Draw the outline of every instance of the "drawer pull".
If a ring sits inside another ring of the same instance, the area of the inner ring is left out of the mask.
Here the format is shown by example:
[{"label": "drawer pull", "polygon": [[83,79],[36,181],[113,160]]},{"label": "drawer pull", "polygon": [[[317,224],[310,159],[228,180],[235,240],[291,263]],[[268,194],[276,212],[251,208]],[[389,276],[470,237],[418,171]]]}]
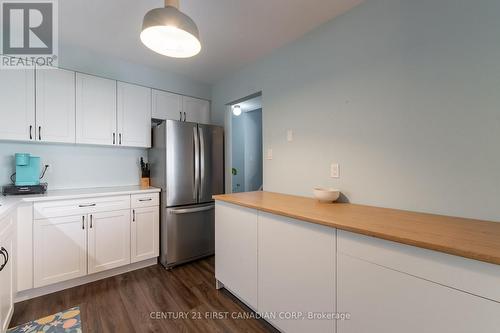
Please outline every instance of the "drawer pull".
[{"label": "drawer pull", "polygon": [[0,252],[4,258],[4,262],[1,266],[0,264],[0,271],[2,271],[7,264],[9,260],[9,255],[7,250],[3,247],[1,247]]},{"label": "drawer pull", "polygon": [[139,199],[140,202],[152,201],[152,198],[148,198],[146,199]]},{"label": "drawer pull", "polygon": [[92,204],[82,204],[78,206],[81,208],[90,207],[94,207],[97,205],[94,203]]}]

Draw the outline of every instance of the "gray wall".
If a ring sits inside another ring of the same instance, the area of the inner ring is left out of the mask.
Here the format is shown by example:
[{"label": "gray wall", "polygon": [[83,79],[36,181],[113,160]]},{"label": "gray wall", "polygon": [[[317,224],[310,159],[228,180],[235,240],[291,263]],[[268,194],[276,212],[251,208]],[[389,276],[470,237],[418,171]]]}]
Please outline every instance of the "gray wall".
[{"label": "gray wall", "polygon": [[[500,220],[500,92],[500,19],[500,0],[370,0],[269,56],[224,79],[213,87],[213,120],[224,124],[226,103],[259,91],[263,92],[264,149],[273,148],[274,158],[264,162],[264,190],[311,196],[312,186],[319,185],[339,187],[350,202],[484,219]],[[329,178],[330,162],[339,162],[341,179]],[[294,129],[294,142],[286,142],[286,129]]]},{"label": "gray wall", "polygon": [[262,110],[258,109],[250,112],[246,112],[242,114],[244,117],[244,125],[245,147],[244,151],[245,157],[245,166],[244,170],[245,186],[245,191],[257,191],[262,186],[263,178],[263,170],[262,165],[263,161],[262,142]]},{"label": "gray wall", "polygon": [[232,146],[232,163],[231,168],[235,168],[237,170],[237,174],[232,176],[232,191],[233,193],[245,191],[245,141],[244,114],[238,116],[232,115],[232,129],[231,134]]},{"label": "gray wall", "polygon": [[[45,180],[49,182],[50,188],[70,188],[133,185],[139,184],[139,160],[141,156],[147,157],[146,149],[98,147],[94,146],[43,144],[30,144],[7,142],[0,142],[0,185],[10,183],[9,177],[14,171],[13,153],[18,152],[27,152],[41,157],[42,164],[50,163],[52,167]],[[197,82],[178,74],[158,70],[140,65],[125,62],[119,59],[110,59],[97,54],[74,49],[68,46],[61,45],[59,63],[60,67],[115,79],[170,91],[200,98],[211,99],[211,87],[206,84]]]}]

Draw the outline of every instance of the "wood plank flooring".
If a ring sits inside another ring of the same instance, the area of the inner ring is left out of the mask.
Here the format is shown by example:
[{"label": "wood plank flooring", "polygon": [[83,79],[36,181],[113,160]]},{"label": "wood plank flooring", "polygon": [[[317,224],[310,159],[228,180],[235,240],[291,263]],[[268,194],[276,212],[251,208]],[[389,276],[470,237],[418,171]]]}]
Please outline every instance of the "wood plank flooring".
[{"label": "wood plank flooring", "polygon": [[[76,306],[80,306],[83,330],[84,333],[127,332],[279,332],[263,320],[233,318],[233,312],[238,316],[249,315],[252,311],[225,290],[215,290],[214,257],[177,267],[169,272],[159,265],[153,266],[69,289],[16,304],[11,327]],[[227,318],[213,320],[214,313]],[[183,312],[188,318],[178,317]]]}]

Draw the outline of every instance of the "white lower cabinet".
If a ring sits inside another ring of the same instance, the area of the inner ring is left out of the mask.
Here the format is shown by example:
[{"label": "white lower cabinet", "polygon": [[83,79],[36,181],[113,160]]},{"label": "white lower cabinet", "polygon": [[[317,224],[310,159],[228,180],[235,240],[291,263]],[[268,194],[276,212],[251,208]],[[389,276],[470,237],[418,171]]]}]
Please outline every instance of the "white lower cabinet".
[{"label": "white lower cabinet", "polygon": [[5,227],[0,232],[0,284],[0,331],[5,332],[9,325],[9,323],[14,311],[15,278],[16,270],[15,259],[16,261],[16,250],[15,241],[16,237],[15,220],[15,215],[13,214],[0,221],[0,227]]},{"label": "white lower cabinet", "polygon": [[340,312],[350,312],[350,320],[338,321],[338,333],[362,333],[366,332],[401,333],[419,333],[423,332],[432,333],[450,332],[459,333],[483,333],[496,332],[500,326],[500,304],[483,298],[471,295],[467,293],[374,264],[340,253],[338,265],[338,308]]},{"label": "white lower cabinet", "polygon": [[335,252],[336,246],[335,229],[266,213],[259,213],[258,254],[259,252],[258,267],[259,312],[270,313],[277,317],[270,319],[271,323],[284,332],[335,332],[335,320],[318,317],[325,315],[333,316],[335,309]]},{"label": "white lower cabinet", "polygon": [[131,242],[130,246],[131,254],[131,261],[132,263],[160,256],[159,255],[159,209],[157,205],[152,207],[134,208],[132,211],[132,221],[130,226],[131,234]]},{"label": "white lower cabinet", "polygon": [[39,287],[75,278],[83,276],[87,274],[87,235],[85,215],[77,215],[75,216],[47,218],[49,219],[34,220],[34,287]]},{"label": "white lower cabinet", "polygon": [[33,267],[33,284],[29,283],[30,279],[24,277],[19,280],[22,286],[18,291],[26,292],[30,289],[49,285],[120,267],[158,257],[159,253],[159,193],[145,193],[144,194],[122,195],[106,197],[47,201],[36,203],[31,207],[33,213],[33,236],[31,241],[24,222],[21,226],[25,236],[20,238],[25,245],[32,242],[34,255],[32,262],[28,251],[23,252],[22,258],[25,262],[20,273],[30,275],[28,267]]},{"label": "white lower cabinet", "polygon": [[497,286],[500,286],[500,266],[401,244],[250,209],[224,202],[216,201],[216,251],[215,272],[217,280],[244,302],[248,304],[281,332],[396,333],[438,333],[445,332],[464,333],[473,332],[482,333],[497,332],[500,325],[500,300]]},{"label": "white lower cabinet", "polygon": [[88,273],[91,274],[126,265],[130,263],[130,210],[121,210],[117,211],[89,214],[88,217]]},{"label": "white lower cabinet", "polygon": [[215,235],[216,239],[215,244],[216,261],[215,270],[216,278],[223,283],[225,287],[233,292],[252,308],[257,310],[258,304],[258,295],[257,284],[258,276],[257,272],[258,266],[257,262],[258,258],[257,252],[258,222],[257,211],[241,207],[220,202],[216,202],[215,219]]}]

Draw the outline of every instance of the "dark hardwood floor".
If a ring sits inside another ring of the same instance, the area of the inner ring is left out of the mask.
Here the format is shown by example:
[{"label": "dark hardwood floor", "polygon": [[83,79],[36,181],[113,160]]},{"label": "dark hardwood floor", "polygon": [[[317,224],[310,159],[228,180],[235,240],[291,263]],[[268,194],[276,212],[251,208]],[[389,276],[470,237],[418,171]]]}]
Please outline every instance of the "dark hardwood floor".
[{"label": "dark hardwood floor", "polygon": [[[227,291],[215,289],[214,264],[214,257],[177,267],[169,272],[159,265],[149,267],[33,299],[16,304],[11,327],[76,306],[80,305],[83,333],[105,332],[278,332],[263,320],[237,318],[253,312]],[[209,319],[217,315],[223,319]],[[178,317],[183,312],[188,318]]]}]

